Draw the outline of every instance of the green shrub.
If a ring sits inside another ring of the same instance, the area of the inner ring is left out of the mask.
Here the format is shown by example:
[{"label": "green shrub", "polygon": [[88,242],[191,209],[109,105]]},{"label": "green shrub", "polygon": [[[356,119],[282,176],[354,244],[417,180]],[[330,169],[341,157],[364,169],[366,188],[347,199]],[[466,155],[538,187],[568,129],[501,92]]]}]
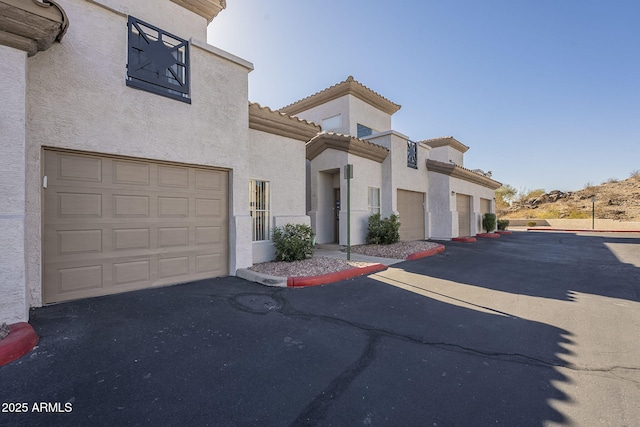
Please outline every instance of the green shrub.
[{"label": "green shrub", "polygon": [[538,224],[534,221],[530,221],[526,223],[526,226],[529,227],[534,227]]},{"label": "green shrub", "polygon": [[400,238],[399,233],[400,223],[397,215],[393,214],[388,218],[382,219],[380,214],[374,214],[369,217],[368,231],[366,239],[368,244],[389,244],[396,243]]},{"label": "green shrub", "polygon": [[488,232],[495,230],[496,224],[496,215],[493,213],[486,213],[483,215],[482,224],[483,228]]},{"label": "green shrub", "polygon": [[272,237],[276,253],[276,261],[283,261],[290,262],[309,258],[313,255],[315,234],[308,225],[300,224],[287,224],[282,227],[276,227],[273,232]]},{"label": "green shrub", "polygon": [[501,219],[497,221],[497,226],[498,230],[502,230],[502,231],[506,230],[509,225],[509,220],[505,219]]}]

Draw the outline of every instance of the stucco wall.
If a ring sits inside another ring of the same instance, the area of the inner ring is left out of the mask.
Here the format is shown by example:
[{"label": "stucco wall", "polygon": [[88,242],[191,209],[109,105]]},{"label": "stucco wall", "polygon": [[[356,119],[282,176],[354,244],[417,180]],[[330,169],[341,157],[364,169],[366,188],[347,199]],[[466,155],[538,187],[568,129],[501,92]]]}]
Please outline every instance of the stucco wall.
[{"label": "stucco wall", "polygon": [[[351,214],[350,241],[351,245],[357,245],[366,243],[366,237],[368,225],[369,212],[368,207],[368,191],[369,187],[374,187],[382,190],[382,168],[380,163],[354,155],[350,154],[347,159],[348,163],[353,165],[353,178],[350,183],[350,208]],[[340,245],[347,245],[347,181],[344,177],[344,168],[341,169],[340,182],[342,202],[342,208],[340,214]]]},{"label": "stucco wall", "polygon": [[329,131],[337,133],[348,134],[349,132],[349,95],[346,95],[299,113],[294,116],[317,124],[322,126],[322,120],[332,117],[338,114],[342,114],[342,124],[340,127],[333,129],[321,129],[324,131]]},{"label": "stucco wall", "polygon": [[434,147],[430,152],[430,159],[446,163],[453,161],[457,165],[464,166],[464,155],[459,151],[449,146]]},{"label": "stucco wall", "polygon": [[370,128],[377,132],[383,132],[391,130],[391,115],[383,112],[356,97],[350,95],[348,96],[349,102],[349,131],[348,133],[357,137],[357,123],[361,124]]},{"label": "stucco wall", "polygon": [[495,212],[495,205],[494,201],[495,193],[492,189],[467,181],[436,172],[429,172],[430,187],[429,191],[430,221],[430,237],[434,239],[450,239],[459,235],[456,199],[456,193],[472,196],[471,231],[471,236],[483,231],[481,225],[482,214],[481,209],[481,198],[491,200],[491,210]]},{"label": "stucco wall", "polygon": [[[87,1],[59,0],[71,23],[63,42],[30,59],[27,82],[28,123],[27,128],[27,236],[28,284],[34,305],[41,304],[41,202],[41,150],[46,146],[226,168],[230,170],[230,273],[234,275],[236,268],[249,267],[252,262],[251,230],[248,209],[248,93],[247,73],[252,67],[250,63],[233,57],[201,42],[193,41],[191,45],[191,105],[126,86],[127,42],[126,17]],[[185,39],[202,34],[202,19],[185,15],[182,9],[167,0],[161,1],[118,2],[113,0],[111,4],[130,8],[136,17]]]},{"label": "stucco wall", "polygon": [[[395,131],[389,131],[365,138],[370,142],[386,147],[391,151],[381,166],[383,191],[381,195],[382,201],[381,211],[383,217],[398,213],[397,204],[397,190],[400,189],[423,193],[428,193],[429,187],[429,179],[426,167],[426,160],[429,155],[429,148],[424,145],[418,145],[418,157],[417,161],[418,169],[414,169],[407,166],[407,143],[408,137]],[[425,234],[427,239],[429,230],[428,217],[425,213]],[[429,209],[429,202],[427,197],[426,213]]]},{"label": "stucco wall", "polygon": [[[305,190],[306,182],[305,143],[300,141],[256,130],[249,129],[249,159],[250,179],[270,181],[271,209],[271,227],[283,225],[287,223],[310,224],[309,218],[306,214]],[[253,242],[253,263],[263,262],[273,260],[275,254],[272,242]]]},{"label": "stucco wall", "polygon": [[455,194],[451,195],[450,178],[446,175],[433,172],[429,172],[429,200],[428,204],[429,208],[429,237],[438,240],[446,240],[452,238],[454,224],[457,232],[457,213],[455,213]]},{"label": "stucco wall", "polygon": [[[188,34],[188,37],[180,36],[184,38],[193,37],[202,40],[206,40],[207,30],[207,23],[206,19],[198,15],[179,5],[168,0],[138,0],[134,1],[126,0],[62,0],[58,2],[68,14],[67,5],[69,2],[78,3],[89,2],[107,8],[112,12],[124,15],[130,15],[149,23],[164,30],[177,35],[184,34]],[[69,21],[75,26],[74,19]],[[98,22],[96,29],[101,29]]]},{"label": "stucco wall", "polygon": [[25,177],[26,105],[25,99],[26,93],[27,53],[5,46],[0,46],[0,74],[4,78],[0,90],[0,98],[2,102],[2,111],[0,118],[0,201],[0,323],[6,322],[10,324],[27,320],[28,316],[28,300],[26,290],[25,251]]},{"label": "stucco wall", "polygon": [[[457,193],[464,194],[472,196],[471,232],[471,236],[483,232],[481,223],[482,219],[480,198],[488,199],[492,201],[492,211],[494,211],[494,207],[493,200],[495,196],[495,191],[489,188],[467,181],[457,178],[450,178],[451,180],[450,188]],[[458,234],[453,234],[454,238]]]}]

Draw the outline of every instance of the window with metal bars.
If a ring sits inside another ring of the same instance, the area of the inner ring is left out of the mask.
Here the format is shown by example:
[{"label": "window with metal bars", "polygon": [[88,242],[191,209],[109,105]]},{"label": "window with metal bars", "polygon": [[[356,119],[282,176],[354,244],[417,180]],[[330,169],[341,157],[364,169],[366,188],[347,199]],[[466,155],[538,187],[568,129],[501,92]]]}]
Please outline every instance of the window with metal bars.
[{"label": "window with metal bars", "polygon": [[368,205],[369,215],[380,214],[380,189],[373,187],[368,187]]},{"label": "window with metal bars", "polygon": [[251,180],[249,189],[250,195],[250,213],[252,220],[252,241],[263,241],[270,240],[270,185],[269,181]]}]

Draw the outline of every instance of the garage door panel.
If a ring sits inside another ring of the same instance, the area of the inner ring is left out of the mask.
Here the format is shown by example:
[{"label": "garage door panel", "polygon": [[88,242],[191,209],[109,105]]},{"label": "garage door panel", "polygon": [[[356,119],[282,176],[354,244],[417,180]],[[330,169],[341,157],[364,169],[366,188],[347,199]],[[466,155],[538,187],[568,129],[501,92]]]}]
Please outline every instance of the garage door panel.
[{"label": "garage door panel", "polygon": [[113,229],[113,251],[119,251],[135,249],[150,249],[150,240],[151,230],[148,228],[121,228],[117,229]]},{"label": "garage door panel", "polygon": [[61,230],[57,232],[58,250],[58,255],[74,255],[82,253],[98,253],[102,252],[102,229],[93,229],[91,230]]},{"label": "garage door panel", "polygon": [[45,175],[52,178],[44,192],[44,284],[44,301],[48,303],[201,279],[228,274],[228,172],[142,161],[45,150]]},{"label": "garage door panel", "polygon": [[197,170],[195,173],[196,185],[196,189],[200,190],[221,191],[224,189],[225,184],[220,174],[213,173],[205,171]]},{"label": "garage door panel", "polygon": [[401,226],[399,231],[401,240],[425,240],[425,229],[424,225],[425,217],[425,202],[424,193],[397,189],[397,203]]},{"label": "garage door panel", "polygon": [[170,258],[163,258],[159,259],[158,264],[158,274],[159,278],[169,278],[179,276],[185,276],[189,274],[189,257],[172,257]]},{"label": "garage door panel", "polygon": [[189,169],[184,167],[164,166],[158,166],[158,186],[161,187],[178,188],[189,189]]},{"label": "garage door panel", "polygon": [[470,236],[471,232],[471,197],[467,195],[461,194],[456,194],[456,203],[458,215],[458,219],[459,237],[465,237]]},{"label": "garage door panel", "polygon": [[102,216],[102,202],[103,198],[101,194],[93,193],[79,193],[63,192],[58,194],[58,216],[62,218],[82,218],[91,217],[98,218]]},{"label": "garage door panel", "polygon": [[100,158],[67,154],[63,154],[58,157],[58,173],[51,177],[61,181],[82,181],[94,183],[98,183],[102,182],[102,161]]},{"label": "garage door panel", "polygon": [[112,179],[114,184],[126,184],[136,186],[150,186],[151,180],[151,168],[149,164],[137,162],[114,160],[113,163],[113,175]]}]

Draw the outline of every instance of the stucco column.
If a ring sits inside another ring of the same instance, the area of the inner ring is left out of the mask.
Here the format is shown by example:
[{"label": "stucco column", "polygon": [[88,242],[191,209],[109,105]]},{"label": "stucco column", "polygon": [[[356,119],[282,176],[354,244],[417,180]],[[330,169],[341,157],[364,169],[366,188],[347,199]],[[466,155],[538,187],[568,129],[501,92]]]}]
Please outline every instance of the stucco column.
[{"label": "stucco column", "polygon": [[0,73],[3,77],[3,82],[0,86],[0,98],[3,104],[0,116],[0,198],[0,322],[14,323],[28,320],[28,311],[29,303],[26,290],[25,255],[25,215],[26,211],[25,196],[26,105],[26,79],[27,53],[10,47],[0,46]]}]

